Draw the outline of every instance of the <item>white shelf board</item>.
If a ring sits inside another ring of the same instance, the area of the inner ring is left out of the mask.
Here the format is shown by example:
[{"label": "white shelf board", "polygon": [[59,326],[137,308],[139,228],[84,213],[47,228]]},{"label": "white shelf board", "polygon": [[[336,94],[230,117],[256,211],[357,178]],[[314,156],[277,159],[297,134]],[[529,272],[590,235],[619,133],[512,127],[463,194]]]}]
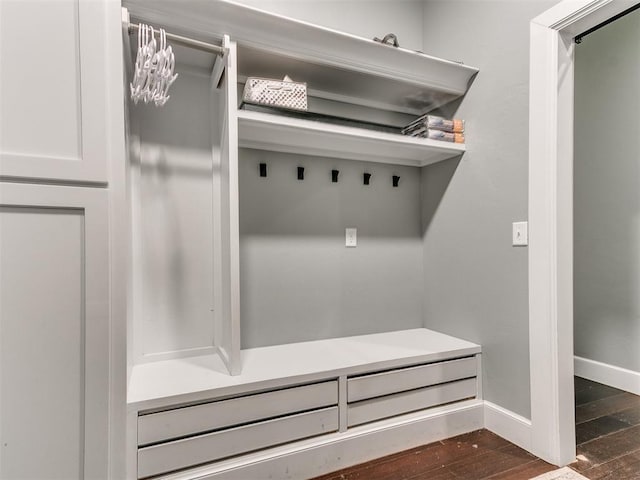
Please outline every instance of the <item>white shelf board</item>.
[{"label": "white shelf board", "polygon": [[351,375],[413,364],[437,361],[480,353],[481,347],[473,343],[427,329],[421,328],[398,331],[297,343],[242,350],[242,373],[236,377],[228,375],[220,359],[215,355],[210,355],[161,361],[134,366],[129,383],[128,396],[129,409],[145,410],[227,396],[347,375]]},{"label": "white shelf board", "polygon": [[[145,0],[124,0],[123,5],[128,8],[133,18],[167,28],[171,32],[193,37],[206,41],[218,41],[225,33],[238,43],[239,75],[262,76],[281,78],[286,74],[299,81],[307,81],[310,90],[326,92],[336,99],[342,98],[353,103],[367,104],[371,101],[380,101],[389,105],[389,109],[417,114],[433,109],[465,94],[478,71],[477,68],[405,49],[386,46],[372,40],[297,20],[226,0],[185,2],[180,0],[156,2]],[[205,58],[200,55],[193,58],[200,66],[210,66],[212,57]],[[184,55],[176,55],[178,62]]]},{"label": "white shelf board", "polygon": [[280,152],[348,159],[409,166],[424,166],[463,154],[465,150],[464,144],[460,144],[405,136],[398,134],[374,131],[355,127],[339,125],[260,112],[239,110],[238,114],[240,147]]}]

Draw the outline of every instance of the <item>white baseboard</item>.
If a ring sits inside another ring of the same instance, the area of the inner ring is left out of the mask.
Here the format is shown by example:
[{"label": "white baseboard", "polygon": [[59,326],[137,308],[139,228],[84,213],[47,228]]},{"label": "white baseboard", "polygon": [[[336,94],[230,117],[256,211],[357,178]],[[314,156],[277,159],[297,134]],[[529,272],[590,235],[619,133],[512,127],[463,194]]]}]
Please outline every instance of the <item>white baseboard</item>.
[{"label": "white baseboard", "polygon": [[531,421],[521,416],[488,401],[484,401],[484,424],[485,428],[526,450],[531,452],[532,444],[532,434]]},{"label": "white baseboard", "polygon": [[584,378],[635,394],[640,396],[640,372],[630,370],[577,356],[574,356],[574,375]]},{"label": "white baseboard", "polygon": [[482,400],[470,400],[454,407],[444,407],[433,409],[426,413],[411,414],[350,429],[346,432],[327,435],[320,438],[297,442],[293,445],[274,448],[264,452],[243,456],[242,458],[218,463],[213,466],[205,466],[163,477],[167,480],[213,479],[238,480],[256,480],[272,478],[283,479],[297,479],[314,477],[384,456],[482,428],[484,408]]}]

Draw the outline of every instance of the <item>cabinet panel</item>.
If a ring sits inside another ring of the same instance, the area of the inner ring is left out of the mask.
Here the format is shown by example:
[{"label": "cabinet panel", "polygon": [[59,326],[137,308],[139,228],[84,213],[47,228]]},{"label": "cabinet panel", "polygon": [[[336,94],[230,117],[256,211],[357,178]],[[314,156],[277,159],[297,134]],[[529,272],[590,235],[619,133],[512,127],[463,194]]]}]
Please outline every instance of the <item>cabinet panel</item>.
[{"label": "cabinet panel", "polygon": [[138,455],[138,477],[142,478],[220,459],[300,439],[335,431],[338,427],[338,407],[331,407],[325,409],[294,415],[217,432],[140,449]]},{"label": "cabinet panel", "polygon": [[[106,1],[78,0],[34,1],[5,0],[0,3],[0,56],[3,60],[0,75],[0,176],[92,182],[107,182],[106,160],[108,153],[106,129],[109,93],[107,88],[109,56],[107,50]],[[109,40],[118,42],[119,37],[114,37]]]},{"label": "cabinet panel", "polygon": [[0,254],[0,276],[2,288],[0,292],[0,378],[2,433],[1,478],[78,478],[82,463],[83,390],[84,318],[81,310],[83,257],[82,252],[83,212],[73,210],[0,207],[0,239],[2,247]]},{"label": "cabinet panel", "polygon": [[443,362],[389,371],[348,379],[348,401],[352,402],[432,385],[476,376],[477,366],[475,357],[471,357],[447,362]]},{"label": "cabinet panel", "polygon": [[0,446],[0,478],[29,479],[107,478],[109,352],[108,305],[108,253],[106,191],[64,187],[0,184]]},{"label": "cabinet panel", "polygon": [[316,384],[286,389],[182,408],[141,416],[138,421],[138,444],[143,445],[241,424],[259,420],[337,404],[338,398],[337,381]]}]

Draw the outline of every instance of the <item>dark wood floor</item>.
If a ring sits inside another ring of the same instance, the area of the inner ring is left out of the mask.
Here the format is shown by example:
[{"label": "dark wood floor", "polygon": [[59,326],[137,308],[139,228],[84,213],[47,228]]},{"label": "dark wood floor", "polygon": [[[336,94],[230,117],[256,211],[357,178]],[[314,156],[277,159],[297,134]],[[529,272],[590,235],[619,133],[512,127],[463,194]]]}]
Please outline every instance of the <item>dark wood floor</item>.
[{"label": "dark wood floor", "polygon": [[[558,468],[548,464],[487,430],[481,430],[412,449],[319,477],[315,480],[525,480]],[[570,466],[591,480],[640,480],[640,397],[576,377],[575,381],[576,403],[576,434],[578,461]]]},{"label": "dark wood floor", "polygon": [[576,406],[576,436],[578,461],[570,466],[592,480],[640,480],[640,397],[600,384],[576,377],[575,382]]}]

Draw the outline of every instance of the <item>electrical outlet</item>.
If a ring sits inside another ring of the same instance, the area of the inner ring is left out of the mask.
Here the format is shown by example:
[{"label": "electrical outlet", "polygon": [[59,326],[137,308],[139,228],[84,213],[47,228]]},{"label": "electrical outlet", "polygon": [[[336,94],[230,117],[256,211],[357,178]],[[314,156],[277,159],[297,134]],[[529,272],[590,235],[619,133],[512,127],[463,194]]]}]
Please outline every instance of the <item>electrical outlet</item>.
[{"label": "electrical outlet", "polygon": [[356,247],[357,245],[357,228],[346,228],[345,233],[345,243],[346,247]]},{"label": "electrical outlet", "polygon": [[512,225],[512,242],[513,246],[524,246],[528,245],[528,222],[514,222]]}]

